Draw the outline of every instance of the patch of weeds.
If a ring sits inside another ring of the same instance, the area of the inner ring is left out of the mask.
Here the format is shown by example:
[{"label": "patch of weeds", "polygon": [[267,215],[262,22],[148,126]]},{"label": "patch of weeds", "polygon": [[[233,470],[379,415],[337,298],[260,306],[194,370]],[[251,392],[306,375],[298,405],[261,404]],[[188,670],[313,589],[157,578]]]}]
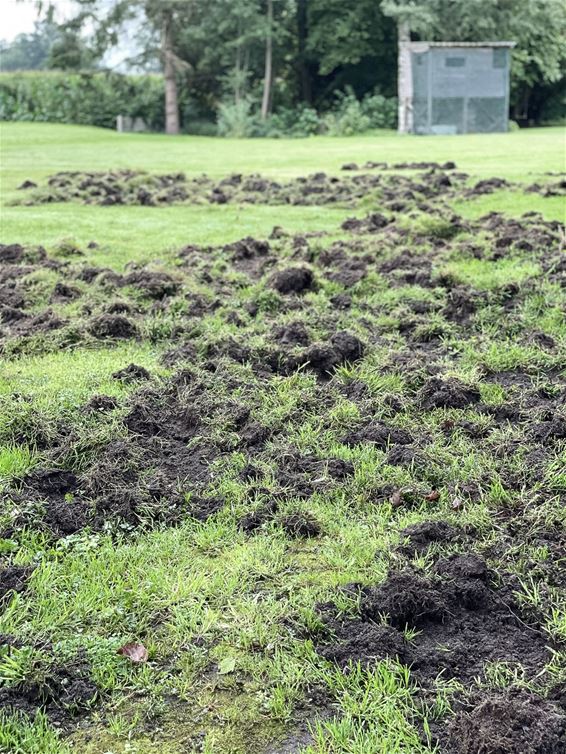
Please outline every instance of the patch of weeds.
[{"label": "patch of weeds", "polygon": [[305,754],[336,754],[345,750],[355,754],[366,754],[371,751],[386,754],[426,754],[434,751],[426,715],[419,711],[415,698],[415,689],[411,684],[409,670],[393,662],[380,662],[370,669],[363,669],[360,664],[353,666],[348,673],[330,669],[323,677],[341,710],[341,716],[328,721],[317,723],[314,732],[314,743],[305,749]]},{"label": "patch of weeds", "polygon": [[71,754],[72,749],[61,739],[60,735],[49,723],[45,713],[38,712],[34,718],[30,719],[27,715],[19,714],[10,714],[0,709],[0,751],[4,754]]}]

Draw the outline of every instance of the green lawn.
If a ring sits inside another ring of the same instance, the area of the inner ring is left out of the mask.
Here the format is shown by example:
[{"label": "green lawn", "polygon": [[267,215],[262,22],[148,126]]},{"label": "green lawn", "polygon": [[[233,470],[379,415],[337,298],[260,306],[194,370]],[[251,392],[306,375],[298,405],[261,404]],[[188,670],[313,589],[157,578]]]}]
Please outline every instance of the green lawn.
[{"label": "green lawn", "polygon": [[[336,138],[228,140],[203,137],[168,137],[161,135],[121,134],[102,129],[61,125],[26,123],[3,123],[2,128],[2,237],[5,242],[41,243],[49,247],[63,238],[73,238],[81,247],[94,238],[103,248],[91,255],[94,262],[119,267],[130,260],[145,261],[188,243],[226,243],[246,235],[267,236],[274,224],[283,224],[289,231],[334,229],[349,212],[331,207],[286,207],[283,216],[266,206],[175,206],[155,208],[149,213],[143,208],[86,207],[73,205],[10,207],[5,204],[22,196],[15,188],[26,179],[37,181],[60,170],[100,170],[127,168],[159,172],[183,171],[188,175],[209,174],[220,177],[232,172],[259,173],[275,177],[295,176],[318,171],[337,173],[346,162],[385,161],[456,161],[459,168],[477,178],[496,176],[527,183],[546,179],[544,172],[560,169],[560,156],[563,150],[563,132],[558,128],[518,131],[509,134],[425,137],[400,137],[390,131],[352,138]],[[562,219],[564,212],[562,200],[505,191],[456,207],[464,216],[474,216],[501,207],[502,211],[520,213],[535,208],[550,218]]]},{"label": "green lawn", "polygon": [[[65,326],[9,339],[0,355],[0,496],[36,467],[59,465],[85,474],[110,441],[129,439],[123,421],[140,385],[120,382],[111,375],[133,362],[151,373],[150,401],[161,407],[176,368],[163,365],[162,354],[180,341],[197,344],[183,365],[193,381],[175,389],[202,418],[202,433],[221,449],[205,494],[224,498],[225,506],[205,521],[187,516],[174,525],[156,524],[142,508],[140,527],[113,524],[52,539],[34,499],[0,497],[0,568],[35,566],[28,588],[0,605],[0,637],[16,636],[24,646],[0,651],[0,693],[30,679],[45,690],[50,665],[85,659],[99,691],[99,701],[60,737],[44,716],[31,720],[0,713],[0,754],[299,754],[437,754],[427,728],[448,716],[453,695],[466,692],[463,684],[435,680],[424,704],[406,667],[390,659],[343,673],[320,656],[312,638],[320,628],[319,602],[333,601],[342,620],[357,615],[358,597],[340,588],[352,584],[377,585],[400,563],[428,576],[439,553],[456,554],[472,543],[500,579],[536,617],[539,634],[561,650],[530,680],[520,665],[491,662],[482,690],[520,689],[544,693],[564,680],[565,604],[552,579],[562,535],[565,449],[559,433],[544,448],[532,443],[531,424],[548,422],[563,387],[566,344],[564,296],[556,266],[545,269],[548,226],[535,228],[532,245],[494,255],[496,235],[484,222],[454,236],[451,221],[414,211],[399,220],[398,236],[341,233],[341,221],[381,207],[222,206],[110,207],[74,204],[13,206],[23,180],[41,181],[56,171],[126,169],[224,176],[236,171],[283,178],[321,171],[338,174],[344,162],[453,161],[474,180],[498,175],[520,186],[453,204],[455,212],[473,221],[495,210],[513,218],[536,209],[547,220],[564,219],[564,199],[523,193],[522,185],[551,180],[546,173],[563,169],[563,130],[552,128],[491,135],[400,137],[389,131],[350,138],[243,140],[120,134],[95,128],[28,123],[2,125],[1,243],[43,244],[55,256],[60,241],[71,238],[85,252],[59,271],[40,266],[22,278],[30,314],[53,308]],[[273,347],[273,330],[300,319],[318,344],[340,329],[355,332],[367,347],[363,357],[340,365],[331,381],[320,380],[305,368],[266,377],[221,349],[233,340],[261,355]],[[219,248],[196,256],[193,267],[180,265],[175,253],[187,244],[220,245],[249,235],[265,239],[276,224],[293,234],[327,230],[330,235],[311,239],[312,257],[291,239],[271,241],[277,266],[310,265],[318,283],[302,296],[277,295],[266,280],[231,267],[231,258]],[[323,471],[311,496],[285,492],[276,514],[253,533],[238,525],[253,505],[259,509],[286,486],[278,481],[279,462],[296,452],[313,459],[352,462],[355,473],[337,481]],[[88,264],[122,271],[127,262],[146,263],[181,279],[179,290],[161,307],[134,288],[107,288],[77,275]],[[403,527],[432,518],[466,528],[465,540],[440,544],[404,560],[397,549]],[[371,417],[415,437],[415,461],[389,461],[389,444],[347,443],[343,437]],[[87,328],[93,317],[124,298],[138,335],[119,342],[96,340]],[[466,406],[419,408],[421,385],[436,373],[476,390]],[[371,257],[367,275],[347,288],[317,263],[336,238],[354,258]],[[250,405],[253,419],[274,432],[258,451],[241,445],[230,411]],[[319,536],[293,539],[280,521],[299,508],[320,523]],[[137,666],[115,651],[129,641],[144,641],[150,662]],[[513,424],[495,420],[489,411],[516,405],[534,413]],[[118,402],[108,413],[87,413],[85,403],[99,393]],[[317,701],[304,703],[306,691],[325,689],[322,719],[316,724]],[[53,302],[54,284],[70,283],[78,298]],[[471,308],[460,317],[448,315],[451,290]],[[261,470],[261,479],[243,477],[249,457]],[[298,748],[308,724],[314,725],[310,749]],[[333,307],[336,295],[351,293],[350,308]],[[407,258],[424,277],[422,286],[403,265]],[[419,632],[407,624],[400,629],[409,644]],[[118,462],[104,472],[107,478],[123,471]],[[201,393],[182,393],[196,384],[207,386]],[[208,306],[190,312],[201,296]],[[386,271],[383,261],[401,261]],[[27,522],[11,531],[12,520]]]}]

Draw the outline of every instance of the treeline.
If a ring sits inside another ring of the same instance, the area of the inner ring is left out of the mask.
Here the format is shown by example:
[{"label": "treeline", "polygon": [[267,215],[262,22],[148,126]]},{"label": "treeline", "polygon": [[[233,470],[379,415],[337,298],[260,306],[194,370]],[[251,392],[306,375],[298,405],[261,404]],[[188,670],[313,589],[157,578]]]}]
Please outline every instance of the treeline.
[{"label": "treeline", "polygon": [[[118,47],[130,57],[129,64],[139,70],[159,71],[163,76],[164,103],[143,116],[155,128],[210,131],[217,124],[220,132],[235,135],[358,131],[364,127],[394,127],[397,66],[397,42],[400,30],[416,39],[463,41],[515,40],[513,54],[510,117],[524,125],[559,119],[563,115],[564,83],[566,5],[560,0],[418,0],[75,0],[76,14],[66,25],[54,28],[49,3],[44,3],[44,30],[54,38],[39,66],[71,70],[101,67],[109,50]],[[2,61],[18,59],[14,45],[3,50]],[[17,86],[24,101],[28,90],[21,82]],[[157,84],[148,84],[153,96]]]}]

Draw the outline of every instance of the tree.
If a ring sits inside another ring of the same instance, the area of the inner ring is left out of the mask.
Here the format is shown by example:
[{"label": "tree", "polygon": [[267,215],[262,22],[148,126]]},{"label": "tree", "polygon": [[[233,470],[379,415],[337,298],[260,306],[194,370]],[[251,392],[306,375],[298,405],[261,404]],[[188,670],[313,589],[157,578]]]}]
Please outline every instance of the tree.
[{"label": "tree", "polygon": [[321,107],[332,101],[335,92],[351,87],[359,97],[375,89],[393,94],[394,68],[391,63],[395,53],[394,29],[392,21],[385,17],[376,0],[358,0],[354,3],[348,3],[341,0],[308,0],[307,11],[308,36],[306,46],[307,56],[318,73],[313,82],[313,101]]},{"label": "tree", "polygon": [[[142,22],[142,27],[149,31],[144,48],[138,57],[141,61],[146,62],[156,57],[160,59],[165,81],[165,100],[166,134],[179,134],[179,115],[177,81],[177,73],[188,66],[177,53],[176,48],[178,30],[190,22],[194,7],[200,0],[75,0],[77,7],[77,14],[62,27],[65,31],[74,33],[91,29],[91,46],[94,54],[101,55],[124,38],[124,26],[126,22],[135,19]],[[47,18],[52,18],[54,7],[52,2],[42,9]]]},{"label": "tree", "polygon": [[36,70],[48,67],[48,58],[53,45],[59,37],[60,33],[57,26],[47,21],[36,22],[34,30],[31,34],[19,34],[12,42],[0,41],[0,67],[2,71],[27,70]]},{"label": "tree", "polygon": [[261,117],[264,121],[267,117],[271,103],[273,68],[273,0],[267,0],[266,25],[265,62],[263,92],[261,111]]}]

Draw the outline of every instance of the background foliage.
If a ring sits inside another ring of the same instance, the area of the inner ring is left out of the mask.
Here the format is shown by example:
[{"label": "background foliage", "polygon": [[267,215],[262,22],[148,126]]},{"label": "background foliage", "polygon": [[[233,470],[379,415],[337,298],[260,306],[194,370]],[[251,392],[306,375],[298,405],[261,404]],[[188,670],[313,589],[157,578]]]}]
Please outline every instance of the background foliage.
[{"label": "background foliage", "polygon": [[[171,19],[173,48],[176,61],[181,123],[185,132],[251,136],[322,133],[351,134],[371,127],[395,127],[398,23],[408,21],[414,39],[477,41],[506,39],[517,42],[513,52],[510,117],[524,125],[560,120],[565,111],[566,7],[562,0],[449,0],[277,0],[74,0],[77,14],[63,26],[55,24],[47,2],[43,3],[44,13],[33,34],[21,35],[10,44],[0,44],[2,71],[18,71],[24,69],[68,71],[68,76],[1,77],[0,106],[4,118],[84,123],[113,126],[116,114],[143,115],[152,128],[163,129],[162,85],[156,77],[143,78],[103,72],[109,50],[119,48],[129,55],[126,68],[141,72],[161,72],[161,30],[165,14]],[[266,39],[273,41],[269,110],[260,117],[260,105],[265,89]],[[269,2],[273,7],[273,21],[267,15]]]}]

